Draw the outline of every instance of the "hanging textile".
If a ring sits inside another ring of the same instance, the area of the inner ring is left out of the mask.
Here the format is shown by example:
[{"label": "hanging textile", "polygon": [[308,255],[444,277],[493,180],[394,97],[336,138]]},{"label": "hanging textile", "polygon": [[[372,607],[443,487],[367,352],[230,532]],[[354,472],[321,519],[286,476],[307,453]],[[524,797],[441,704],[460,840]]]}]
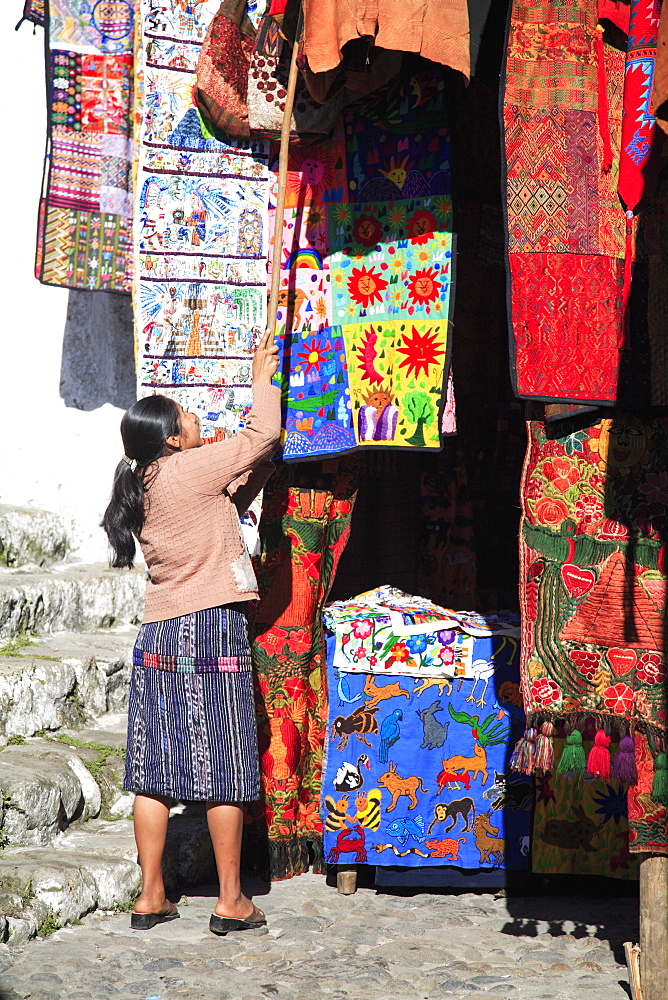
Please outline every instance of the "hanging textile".
[{"label": "hanging textile", "polygon": [[283,458],[303,458],[363,448],[439,449],[451,345],[448,337],[454,248],[449,150],[444,81],[439,73],[421,71],[372,96],[344,117],[333,137],[325,143],[291,148],[283,236],[283,260],[276,336],[282,350],[280,382],[284,391],[285,419]]},{"label": "hanging textile", "polygon": [[[665,745],[667,714],[664,649],[666,591],[665,558],[666,511],[668,507],[668,420],[664,417],[644,417],[619,411],[587,428],[575,423],[551,429],[543,420],[531,420],[528,425],[529,440],[521,490],[522,504],[520,594],[523,625],[522,686],[530,727],[517,749],[519,768],[532,770],[536,728],[544,721],[562,717],[581,727],[588,716],[594,716],[602,735],[596,734],[595,756],[585,757],[577,731],[562,757],[561,770],[577,773],[610,774],[609,729],[613,725],[621,736],[645,734],[654,759],[653,786],[650,782],[652,799],[666,806],[666,789],[661,787],[666,774],[661,758]],[[634,787],[634,767],[626,766],[627,780]],[[631,831],[639,816],[629,809]]]},{"label": "hanging textile", "polygon": [[[629,829],[626,786],[613,777],[604,781],[571,780],[554,769],[536,777],[536,792],[531,855],[531,869],[534,874],[560,874],[591,875],[628,880],[638,880],[638,862],[629,851]],[[589,720],[583,744],[586,755],[592,749],[596,729]],[[563,729],[554,740],[555,757],[559,760],[563,751],[565,735]],[[614,753],[618,753],[618,740],[610,746]]]},{"label": "hanging textile", "polygon": [[133,59],[135,0],[93,5],[80,0],[49,0],[46,25],[47,122],[48,126],[44,189],[40,204],[35,274],[42,283],[71,288],[130,292],[132,267],[130,238],[132,213],[131,177],[132,143]]},{"label": "hanging textile", "polygon": [[311,861],[315,871],[322,871],[322,828],[319,806],[327,709],[325,653],[321,614],[348,538],[356,490],[357,460],[353,457],[325,464],[291,465],[281,464],[265,489],[260,535],[262,549],[256,568],[261,598],[252,611],[253,650],[263,802],[249,809],[249,823],[245,829],[244,864],[277,880],[306,872]]},{"label": "hanging textile", "polygon": [[[139,393],[143,396],[159,391],[199,414],[204,440],[215,440],[237,431],[251,403],[251,362],[257,340],[266,325],[266,235],[268,194],[267,147],[261,142],[236,146],[214,137],[197,108],[194,97],[195,72],[203,40],[220,5],[218,0],[160,4],[142,0],[142,26],[145,55],[145,115],[140,157],[135,238],[137,281],[136,298]],[[256,20],[262,12],[258,7],[248,15]]]},{"label": "hanging textile", "polygon": [[[519,688],[518,643],[499,633],[517,632],[515,620],[496,615],[483,636],[484,618],[463,614],[460,622],[452,622],[454,632],[461,632],[457,646],[472,644],[472,673],[467,677],[394,675],[388,683],[376,674],[340,674],[335,667],[342,631],[328,645],[329,710],[322,801],[325,826],[325,860],[332,864],[357,863],[416,866],[453,864],[465,870],[492,869],[527,870],[534,786],[526,777],[507,774],[508,759],[523,718]],[[365,638],[370,618],[351,618],[356,610],[368,615],[368,609],[355,607],[368,595],[350,601],[351,632]],[[414,657],[425,655],[425,637],[416,633],[405,640],[406,651]],[[346,601],[332,611],[341,619]]]},{"label": "hanging textile", "polygon": [[23,12],[21,19],[16,26],[16,31],[24,21],[28,21],[39,26],[44,27],[46,19],[45,8],[45,0],[25,0]]},{"label": "hanging textile", "polygon": [[443,64],[461,72],[468,78],[470,71],[468,0],[416,0],[398,5],[382,0],[375,4],[357,3],[339,3],[334,0],[304,0],[304,52],[311,70],[318,73],[335,69],[343,57],[343,49],[347,42],[358,39],[368,40],[369,47],[375,46],[380,49],[417,53],[434,62]]},{"label": "hanging textile", "polygon": [[[616,170],[608,169],[605,135],[615,164],[619,162],[624,64],[624,53],[597,38],[598,0],[565,6],[555,0],[526,4],[513,0],[506,63],[504,109],[507,198],[507,228],[510,280],[511,361],[514,389],[521,397],[556,401],[613,403],[617,398],[624,319],[623,299],[626,246],[625,217],[618,198]],[[607,106],[605,120],[599,112],[599,96],[605,94]]]}]

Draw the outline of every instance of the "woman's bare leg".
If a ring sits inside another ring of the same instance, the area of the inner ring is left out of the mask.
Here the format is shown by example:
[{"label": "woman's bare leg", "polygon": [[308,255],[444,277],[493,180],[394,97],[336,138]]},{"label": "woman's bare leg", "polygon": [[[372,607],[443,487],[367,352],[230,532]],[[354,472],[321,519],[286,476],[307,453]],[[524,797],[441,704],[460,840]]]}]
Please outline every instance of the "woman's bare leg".
[{"label": "woman's bare leg", "polygon": [[169,813],[170,799],[162,796],[136,795],[134,805],[134,831],[142,874],[142,891],[135,905],[135,913],[164,913],[170,909],[171,903],[166,899],[162,868],[162,860],[166,838]]},{"label": "woman's bare leg", "polygon": [[241,807],[229,804],[207,803],[207,819],[214,850],[219,880],[219,898],[214,912],[220,916],[247,919],[253,911],[253,903],[241,892],[240,875],[240,861],[243,820],[243,813]]}]

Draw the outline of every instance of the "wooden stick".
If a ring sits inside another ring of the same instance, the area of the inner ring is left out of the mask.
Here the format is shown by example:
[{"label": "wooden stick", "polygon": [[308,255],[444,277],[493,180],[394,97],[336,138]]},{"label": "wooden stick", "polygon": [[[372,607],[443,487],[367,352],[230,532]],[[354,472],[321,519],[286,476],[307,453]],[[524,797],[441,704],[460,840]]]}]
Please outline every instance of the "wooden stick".
[{"label": "wooden stick", "polygon": [[272,275],[267,320],[267,329],[270,333],[269,344],[273,343],[275,331],[280,283],[282,248],[282,234],[285,209],[285,196],[289,155],[290,132],[298,72],[297,59],[304,12],[300,9],[295,38],[292,50],[280,139],[279,152],[278,187],[275,215],[273,252],[272,257]]},{"label": "wooden stick", "polygon": [[639,884],[640,892],[640,930],[639,965],[642,1000],[665,1000],[668,990],[666,983],[668,972],[668,857],[659,855],[645,857],[641,860]]},{"label": "wooden stick", "polygon": [[628,942],[624,942],[624,948],[629,976],[629,980],[632,1000],[642,1000],[641,986],[640,981],[640,972],[639,961],[640,949],[639,945]]}]

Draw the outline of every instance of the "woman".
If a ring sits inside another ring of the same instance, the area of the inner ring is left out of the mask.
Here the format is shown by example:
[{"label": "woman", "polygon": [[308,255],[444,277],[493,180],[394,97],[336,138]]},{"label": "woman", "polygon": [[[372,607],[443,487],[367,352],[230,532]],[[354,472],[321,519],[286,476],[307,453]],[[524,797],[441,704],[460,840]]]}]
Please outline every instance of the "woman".
[{"label": "woman", "polygon": [[253,405],[244,428],[231,438],[202,448],[199,419],[165,396],[152,396],[134,403],[120,423],[125,453],[116,470],[111,500],[102,521],[112,549],[112,566],[132,568],[138,538],[149,570],[144,616],[134,649],[124,790],[135,792],[134,829],[144,885],[130,920],[134,929],[147,929],[179,915],[167,897],[161,872],[170,803],[174,800],[205,800],[220,884],[219,898],[210,922],[210,931],[219,934],[266,924],[264,914],[240,891],[241,803],[258,799],[260,792],[256,726],[245,602],[257,598],[257,584],[238,521],[274,470],[269,460],[280,438],[280,390],[270,382],[278,367],[277,350],[264,335],[253,360]]}]

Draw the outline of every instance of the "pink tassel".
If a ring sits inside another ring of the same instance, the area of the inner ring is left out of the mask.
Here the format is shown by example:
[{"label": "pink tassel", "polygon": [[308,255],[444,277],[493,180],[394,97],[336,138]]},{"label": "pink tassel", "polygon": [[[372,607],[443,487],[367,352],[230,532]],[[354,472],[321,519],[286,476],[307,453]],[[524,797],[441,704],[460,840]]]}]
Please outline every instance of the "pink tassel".
[{"label": "pink tassel", "polygon": [[511,757],[510,764],[511,770],[519,771],[526,774],[533,774],[536,751],[537,729],[530,727],[525,731],[524,736],[518,741]]},{"label": "pink tassel", "polygon": [[596,734],[594,740],[594,745],[589,753],[587,761],[587,771],[592,777],[605,778],[610,778],[610,754],[608,748],[612,739],[600,728]]},{"label": "pink tassel", "polygon": [[635,760],[635,748],[633,739],[629,734],[620,740],[619,749],[612,768],[612,776],[622,782],[631,785],[637,784],[638,780],[637,768]]},{"label": "pink tassel", "polygon": [[534,768],[545,772],[553,770],[554,762],[554,751],[552,738],[554,731],[554,726],[552,722],[546,721],[540,726],[540,730],[536,740],[536,747]]}]

